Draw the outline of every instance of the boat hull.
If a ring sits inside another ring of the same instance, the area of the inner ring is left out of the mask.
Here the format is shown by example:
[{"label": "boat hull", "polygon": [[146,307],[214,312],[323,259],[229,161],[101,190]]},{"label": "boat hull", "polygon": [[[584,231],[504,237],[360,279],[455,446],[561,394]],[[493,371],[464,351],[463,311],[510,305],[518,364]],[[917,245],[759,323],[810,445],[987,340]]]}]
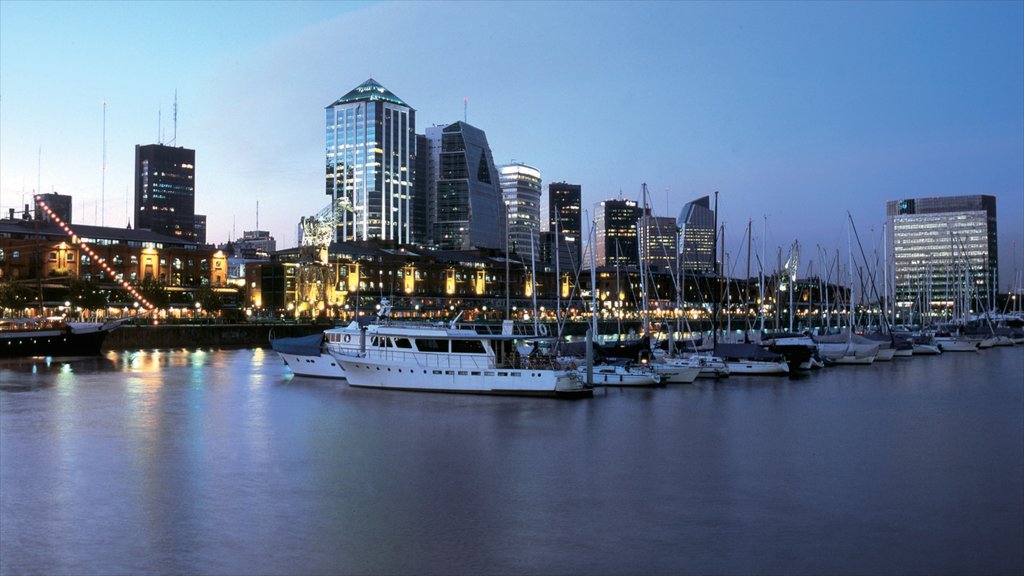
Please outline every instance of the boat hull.
[{"label": "boat hull", "polygon": [[68,330],[56,330],[13,332],[0,335],[0,358],[55,357],[100,356],[104,340],[111,330],[102,329],[81,333]]},{"label": "boat hull", "polygon": [[777,362],[763,361],[728,361],[727,364],[731,375],[785,375],[789,373],[789,365],[784,361]]},{"label": "boat hull", "polygon": [[341,366],[330,354],[322,353],[316,356],[293,354],[278,352],[283,361],[296,376],[337,379],[345,379],[346,375],[344,370]]}]

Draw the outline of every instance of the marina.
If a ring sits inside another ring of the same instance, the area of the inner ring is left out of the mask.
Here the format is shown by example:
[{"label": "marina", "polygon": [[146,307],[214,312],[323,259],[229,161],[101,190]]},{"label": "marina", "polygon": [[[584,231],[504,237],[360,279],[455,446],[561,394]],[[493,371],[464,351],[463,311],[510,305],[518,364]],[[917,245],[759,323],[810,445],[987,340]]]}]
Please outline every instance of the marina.
[{"label": "marina", "polygon": [[1024,355],[1020,346],[803,372],[772,378],[739,375],[644,390],[602,386],[586,401],[369,390],[331,379],[296,377],[271,349],[123,351],[81,360],[13,360],[0,363],[0,541],[0,573],[355,573],[368,574],[473,573],[714,574],[1019,573],[1024,566],[1024,434]]}]

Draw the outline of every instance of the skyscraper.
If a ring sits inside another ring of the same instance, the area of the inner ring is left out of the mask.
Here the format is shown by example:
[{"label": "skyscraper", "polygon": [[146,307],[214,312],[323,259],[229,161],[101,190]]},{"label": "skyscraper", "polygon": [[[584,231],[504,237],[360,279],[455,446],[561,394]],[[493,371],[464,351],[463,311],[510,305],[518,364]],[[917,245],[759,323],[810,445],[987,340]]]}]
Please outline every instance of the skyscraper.
[{"label": "skyscraper", "polygon": [[526,257],[537,257],[541,251],[539,245],[540,213],[542,186],[540,170],[519,162],[501,167],[500,183],[507,212],[508,238],[508,251]]},{"label": "skyscraper", "polygon": [[182,238],[194,242],[200,242],[196,232],[195,195],[195,150],[158,144],[136,146],[135,163],[135,228],[147,229],[160,234]]},{"label": "skyscraper", "polygon": [[711,274],[715,271],[715,215],[710,206],[710,196],[705,196],[684,205],[677,220],[677,225],[681,232],[679,248],[679,258],[682,263],[684,272]]},{"label": "skyscraper", "polygon": [[373,79],[369,79],[326,107],[326,191],[337,211],[338,226],[334,239],[339,241],[380,239],[406,244],[411,243],[415,216],[413,188],[416,149],[415,110]]},{"label": "skyscraper", "polygon": [[548,188],[549,220],[548,230],[553,233],[558,232],[554,237],[557,245],[560,268],[564,270],[581,268],[582,245],[581,185],[571,184],[563,182],[551,183]]},{"label": "skyscraper", "polygon": [[638,266],[637,223],[642,213],[636,201],[619,199],[601,201],[595,207],[596,254],[596,266]]},{"label": "skyscraper", "polygon": [[895,298],[897,305],[907,309],[913,306],[935,309],[953,308],[957,302],[967,302],[970,309],[978,310],[976,304],[980,302],[986,309],[991,307],[998,284],[998,252],[996,226],[996,197],[988,195],[970,195],[966,196],[934,197],[889,201],[886,205],[893,257]]},{"label": "skyscraper", "polygon": [[499,178],[485,134],[482,130],[460,121],[444,127],[442,132],[437,190],[435,245],[445,250],[469,250],[477,248],[490,248],[504,250],[506,238],[506,213],[499,183]]},{"label": "skyscraper", "polygon": [[646,214],[641,216],[637,223],[638,242],[640,249],[640,256],[652,270],[661,271],[675,271],[677,264],[678,235],[676,225],[676,219],[671,217],[658,217]]}]

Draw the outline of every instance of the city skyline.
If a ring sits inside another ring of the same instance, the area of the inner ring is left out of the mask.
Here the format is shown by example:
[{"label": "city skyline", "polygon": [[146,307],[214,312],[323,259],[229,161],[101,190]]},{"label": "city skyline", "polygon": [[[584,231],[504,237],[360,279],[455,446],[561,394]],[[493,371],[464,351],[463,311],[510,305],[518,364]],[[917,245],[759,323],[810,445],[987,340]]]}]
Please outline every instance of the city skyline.
[{"label": "city skyline", "polygon": [[[257,200],[263,205],[260,227],[273,233],[282,248],[295,245],[297,221],[326,205],[323,187],[323,106],[371,76],[412,105],[422,128],[464,120],[486,132],[496,163],[525,162],[540,169],[546,183],[564,181],[582,185],[584,210],[619,195],[638,201],[642,182],[648,183],[656,215],[676,217],[685,203],[720,190],[720,222],[726,223],[726,250],[738,255],[747,220],[768,220],[767,246],[835,247],[845,242],[846,210],[850,211],[868,245],[879,247],[886,201],[910,197],[988,194],[998,197],[1001,289],[1014,279],[1024,241],[1024,46],[1021,3],[923,4],[552,4],[259,4],[240,27],[235,4],[84,4],[2,2],[0,17],[0,211],[23,207],[35,189],[74,196],[77,222],[115,224],[129,217],[134,146],[161,142],[196,150],[196,212],[208,214],[208,242],[222,242],[255,228]],[[363,48],[360,34],[337,34],[380,18],[409,40],[375,49],[374,58],[347,59],[343,55]],[[464,25],[500,15],[517,26],[480,30]]]}]

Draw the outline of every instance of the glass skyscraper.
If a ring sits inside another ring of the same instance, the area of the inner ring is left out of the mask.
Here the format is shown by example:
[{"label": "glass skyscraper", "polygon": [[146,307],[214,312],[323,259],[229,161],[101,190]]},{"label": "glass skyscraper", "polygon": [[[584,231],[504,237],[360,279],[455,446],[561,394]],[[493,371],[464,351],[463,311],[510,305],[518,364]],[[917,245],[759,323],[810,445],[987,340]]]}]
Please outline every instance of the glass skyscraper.
[{"label": "glass skyscraper", "polygon": [[707,274],[712,274],[715,270],[715,215],[710,206],[710,196],[705,196],[684,205],[677,220],[677,226],[681,231],[679,247],[679,257],[685,272],[693,272]]},{"label": "glass skyscraper", "polygon": [[507,213],[508,237],[509,252],[525,257],[539,257],[541,250],[539,243],[541,198],[542,190],[541,173],[536,168],[520,163],[501,166],[500,182]]},{"label": "glass skyscraper", "polygon": [[671,217],[658,217],[647,214],[641,216],[637,224],[638,240],[641,257],[652,270],[661,271],[675,271],[677,264],[678,235],[676,225],[676,219]]},{"label": "glass skyscraper", "polygon": [[402,244],[412,243],[414,227],[421,216],[416,213],[413,185],[417,139],[415,132],[415,110],[373,79],[369,79],[326,107],[326,194],[331,197],[338,225],[333,239],[337,241],[362,241],[374,239],[393,241]]},{"label": "glass skyscraper", "polygon": [[549,218],[548,230],[553,234],[557,231],[558,235],[553,237],[557,247],[560,267],[565,270],[579,269],[581,265],[582,249],[582,222],[581,199],[581,186],[577,184],[571,184],[563,182],[550,183],[548,188]]},{"label": "glass skyscraper", "polygon": [[442,131],[436,197],[435,245],[444,250],[469,250],[481,248],[505,249],[506,237],[506,213],[500,187],[499,176],[485,134],[482,130],[460,121],[444,127]]},{"label": "glass skyscraper", "polygon": [[957,301],[970,300],[969,309],[979,310],[974,306],[979,300],[987,308],[991,307],[998,284],[998,255],[996,221],[996,198],[989,195],[968,195],[966,196],[934,197],[889,201],[886,206],[890,233],[889,244],[893,258],[895,301],[900,307],[923,306],[933,311],[953,307]]},{"label": "glass skyscraper", "polygon": [[595,208],[596,256],[596,266],[638,266],[639,260],[637,237],[637,223],[641,215],[641,210],[636,201],[620,199],[621,200],[606,200],[598,203]]},{"label": "glass skyscraper", "polygon": [[197,218],[195,211],[195,150],[158,144],[136,146],[135,163],[135,228],[147,229],[160,234],[184,239],[193,242],[205,242],[205,229],[198,235],[196,230]]}]

